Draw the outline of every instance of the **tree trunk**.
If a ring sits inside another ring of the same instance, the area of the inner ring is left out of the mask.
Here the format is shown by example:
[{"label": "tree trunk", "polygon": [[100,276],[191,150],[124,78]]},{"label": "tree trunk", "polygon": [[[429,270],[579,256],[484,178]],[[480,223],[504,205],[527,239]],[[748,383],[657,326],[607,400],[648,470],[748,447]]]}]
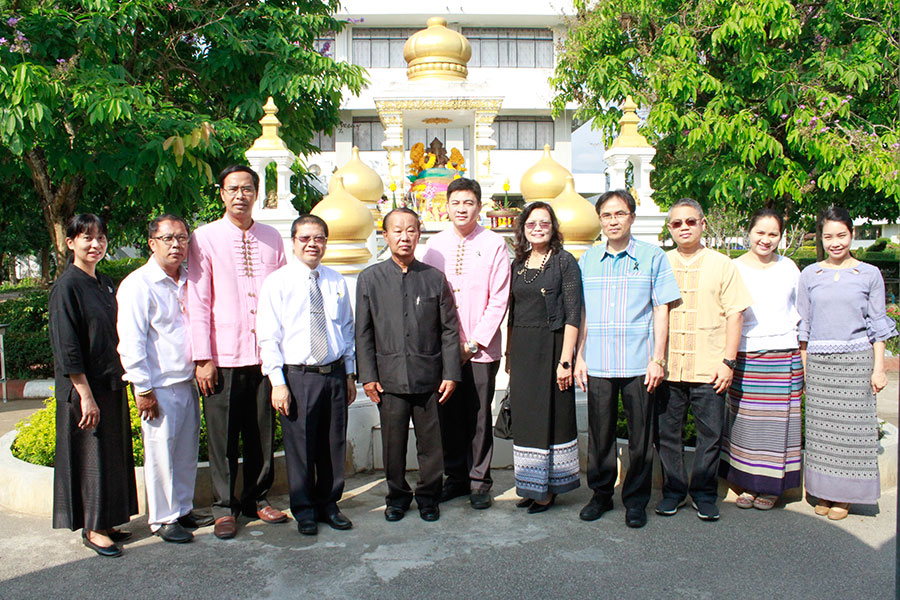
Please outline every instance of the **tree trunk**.
[{"label": "tree trunk", "polygon": [[[23,158],[29,169],[41,206],[44,219],[53,247],[58,267],[66,264],[68,251],[66,243],[65,229],[67,222],[75,215],[75,208],[83,190],[85,182],[81,174],[64,178],[56,187],[51,180],[48,164],[42,149],[36,148],[24,154]],[[55,275],[58,276],[62,269],[58,268]]]},{"label": "tree trunk", "polygon": [[43,286],[48,286],[50,282],[50,255],[49,250],[46,246],[41,249],[40,255],[41,267],[41,281]]}]

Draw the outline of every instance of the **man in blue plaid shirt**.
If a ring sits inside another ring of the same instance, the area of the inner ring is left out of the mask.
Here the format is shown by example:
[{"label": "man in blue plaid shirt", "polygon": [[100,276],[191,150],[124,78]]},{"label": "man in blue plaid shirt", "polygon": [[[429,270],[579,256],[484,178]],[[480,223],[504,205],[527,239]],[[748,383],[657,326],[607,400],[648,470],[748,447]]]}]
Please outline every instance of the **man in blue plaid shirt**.
[{"label": "man in blue plaid shirt", "polygon": [[617,475],[615,446],[620,393],[629,430],[629,465],[622,488],[622,499],[626,509],[626,525],[636,528],[646,525],[646,507],[650,499],[652,470],[652,450],[655,422],[653,392],[664,378],[669,304],[681,300],[680,292],[669,263],[662,249],[655,245],[636,240],[631,235],[636,205],[634,198],[625,189],[602,194],[596,205],[606,243],[591,248],[580,259],[584,293],[584,310],[574,374],[577,384],[588,393],[589,436],[587,479],[594,496],[579,514],[581,519],[592,522],[613,508],[612,496]]}]

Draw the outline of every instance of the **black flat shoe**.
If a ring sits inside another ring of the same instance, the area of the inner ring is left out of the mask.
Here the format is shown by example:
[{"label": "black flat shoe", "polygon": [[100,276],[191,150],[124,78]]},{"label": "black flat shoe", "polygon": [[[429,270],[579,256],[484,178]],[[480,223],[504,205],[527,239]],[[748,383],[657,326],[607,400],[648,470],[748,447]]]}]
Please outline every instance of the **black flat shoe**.
[{"label": "black flat shoe", "polygon": [[579,514],[579,519],[586,521],[593,521],[598,519],[605,513],[613,509],[613,503],[611,499],[607,500],[601,500],[595,497],[590,500],[588,504],[583,507]]},{"label": "black flat shoe", "polygon": [[626,508],[626,525],[631,528],[640,528],[646,525],[647,521],[646,511],[642,508]]},{"label": "black flat shoe", "polygon": [[164,524],[153,533],[165,541],[171,543],[187,543],[193,541],[193,535],[183,527],[177,520],[175,523]]},{"label": "black flat shoe", "polygon": [[544,512],[548,510],[555,502],[556,497],[554,494],[549,501],[543,504],[534,501],[531,506],[527,509],[527,514],[535,514]]},{"label": "black flat shoe", "polygon": [[306,519],[299,521],[297,526],[300,534],[310,536],[317,535],[318,531],[318,527],[316,522],[312,519]]},{"label": "black flat shoe", "polygon": [[436,504],[434,505],[425,506],[419,508],[420,518],[425,521],[432,522],[439,520],[440,515],[439,506]]},{"label": "black flat shoe", "polygon": [[492,504],[492,498],[488,492],[475,492],[470,495],[470,504],[474,509],[483,510],[489,508]]},{"label": "black flat shoe", "polygon": [[522,498],[516,503],[516,507],[519,508],[529,508],[533,503],[534,505],[534,500],[531,498]]},{"label": "black flat shoe", "polygon": [[331,514],[326,514],[322,516],[321,521],[327,524],[334,529],[339,530],[350,530],[354,524],[339,510]]},{"label": "black flat shoe", "polygon": [[403,508],[395,506],[387,506],[384,512],[385,519],[390,522],[395,522],[400,520],[405,516],[405,511]]},{"label": "black flat shoe", "polygon": [[110,530],[108,534],[107,534],[109,538],[115,542],[123,542],[131,539],[133,535],[131,531],[115,530]]},{"label": "black flat shoe", "polygon": [[117,557],[122,555],[122,551],[115,543],[110,546],[100,546],[94,543],[88,538],[86,533],[82,530],[83,545],[88,548],[96,552],[98,555],[106,557]]}]

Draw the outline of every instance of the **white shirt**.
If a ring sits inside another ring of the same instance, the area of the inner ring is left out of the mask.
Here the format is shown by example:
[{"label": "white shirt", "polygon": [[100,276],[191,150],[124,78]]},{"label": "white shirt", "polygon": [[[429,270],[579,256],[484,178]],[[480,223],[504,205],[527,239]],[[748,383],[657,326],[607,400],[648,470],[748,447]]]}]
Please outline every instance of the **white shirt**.
[{"label": "white shirt", "polygon": [[343,357],[347,373],[355,373],[354,321],[348,287],[344,279],[337,271],[321,265],[316,268],[325,311],[328,352],[323,360],[317,364],[311,354],[309,297],[310,275],[311,270],[299,260],[292,260],[285,266],[272,273],[266,278],[260,291],[256,320],[256,331],[259,342],[263,374],[269,377],[272,385],[284,385],[285,381],[282,369],[284,365],[300,365],[329,364]]},{"label": "white shirt", "polygon": [[797,307],[797,297],[800,272],[793,261],[779,255],[776,263],[767,269],[752,268],[737,258],[734,262],[745,284],[753,298],[753,305],[745,310],[739,352],[758,352],[772,350],[784,350],[798,348],[798,327],[800,316]]},{"label": "white shirt", "polygon": [[120,284],[117,294],[118,311],[117,324],[119,343],[117,348],[125,373],[122,380],[131,382],[138,393],[191,380],[194,375],[189,326],[184,310],[185,284],[187,280],[186,269],[182,266],[178,282],[166,274],[155,258],[151,256],[147,263],[130,274]]}]

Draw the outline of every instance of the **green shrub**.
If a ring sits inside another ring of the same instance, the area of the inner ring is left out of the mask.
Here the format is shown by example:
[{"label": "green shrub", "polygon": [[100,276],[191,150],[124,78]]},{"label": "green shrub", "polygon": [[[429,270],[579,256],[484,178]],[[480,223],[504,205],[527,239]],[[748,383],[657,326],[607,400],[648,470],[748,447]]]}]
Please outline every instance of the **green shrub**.
[{"label": "green shrub", "polygon": [[97,264],[97,271],[109,277],[116,287],[129,274],[146,263],[147,258],[126,258],[117,260],[104,260]]},{"label": "green shrub", "polygon": [[16,291],[31,291],[41,289],[42,285],[40,278],[26,277],[15,283],[7,281],[0,283],[0,293],[4,293]]},{"label": "green shrub", "polygon": [[53,361],[49,338],[47,305],[49,296],[47,291],[37,290],[25,293],[18,297],[0,303],[0,322],[8,324],[4,338],[4,345],[7,375],[8,379],[32,379],[53,377]]},{"label": "green shrub", "polygon": [[876,240],[873,244],[866,249],[867,252],[871,251],[874,252],[880,252],[884,251],[888,244],[890,244],[890,239],[885,237],[881,237]]},{"label": "green shrub", "polygon": [[[696,446],[696,432],[694,418],[690,406],[687,413],[687,418],[684,430],[683,439],[686,446]],[[616,425],[616,434],[617,438],[628,439],[628,432],[627,423],[623,403],[620,397],[618,407],[618,417]]]}]

